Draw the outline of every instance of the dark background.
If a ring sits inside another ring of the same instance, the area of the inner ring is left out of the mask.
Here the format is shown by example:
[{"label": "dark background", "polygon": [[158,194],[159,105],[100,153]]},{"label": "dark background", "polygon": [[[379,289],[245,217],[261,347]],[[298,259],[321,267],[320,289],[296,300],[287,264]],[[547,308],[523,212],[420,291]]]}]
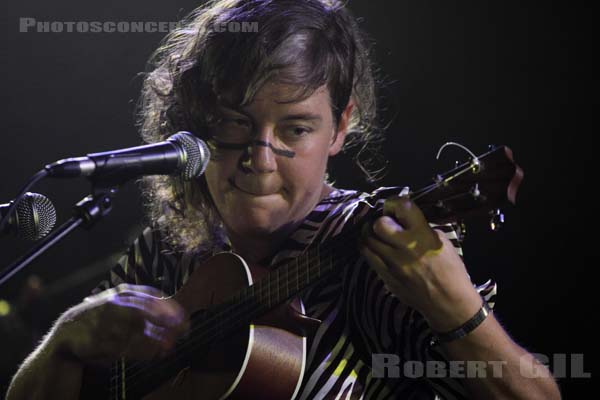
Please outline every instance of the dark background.
[{"label": "dark background", "polygon": [[[411,1],[391,2],[373,0],[366,2],[352,1],[350,5],[375,42],[376,62],[387,84],[381,92],[383,121],[390,121],[384,153],[389,161],[388,173],[379,185],[409,185],[414,189],[428,183],[434,174],[450,168],[454,159],[466,160],[458,150],[449,150],[444,163],[435,162],[436,150],[446,141],[456,141],[481,154],[489,144],[505,144],[513,149],[516,160],[526,172],[516,206],[504,207],[507,222],[501,232],[489,232],[485,218],[471,222],[464,247],[467,266],[476,284],[493,277],[499,284],[496,314],[516,341],[531,351],[551,356],[556,353],[585,354],[585,371],[596,375],[591,349],[594,281],[595,236],[590,191],[593,142],[596,124],[593,120],[592,38],[591,11],[570,1],[569,6],[547,2],[536,5],[518,1]],[[19,33],[19,17],[30,17],[45,21],[177,21],[199,3],[190,0],[80,2],[64,0],[45,2],[39,0],[4,3],[0,19],[1,61],[0,203],[8,202],[32,174],[49,162],[70,156],[137,145],[140,141],[133,125],[133,111],[142,81],[136,76],[164,33]],[[33,349],[35,340],[65,308],[81,301],[138,232],[143,221],[138,188],[133,182],[123,187],[112,214],[90,231],[77,231],[0,288],[0,298],[12,303],[12,314],[1,318],[0,394],[20,361]],[[60,223],[69,218],[71,206],[90,191],[85,180],[46,181],[31,190],[49,195],[58,209]],[[334,175],[340,187],[369,189],[346,155],[334,160]],[[2,269],[31,246],[8,236],[0,238],[0,265]],[[558,379],[565,398],[574,398],[586,388],[591,389],[591,379]],[[42,296],[30,303],[23,300],[25,286],[34,274],[42,279]]]}]

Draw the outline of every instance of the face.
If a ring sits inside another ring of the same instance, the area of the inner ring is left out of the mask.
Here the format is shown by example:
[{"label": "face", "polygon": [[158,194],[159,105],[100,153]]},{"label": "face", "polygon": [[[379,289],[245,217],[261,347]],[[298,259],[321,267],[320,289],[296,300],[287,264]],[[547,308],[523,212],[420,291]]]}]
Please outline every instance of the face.
[{"label": "face", "polygon": [[317,89],[310,97],[296,103],[282,103],[293,96],[293,87],[279,84],[267,83],[256,95],[252,103],[242,109],[220,108],[223,118],[210,132],[215,141],[211,141],[212,156],[205,173],[210,193],[229,233],[240,235],[267,235],[275,233],[301,220],[311,211],[321,198],[325,190],[324,179],[328,157],[339,152],[343,144],[351,105],[345,111],[338,126],[334,122],[326,86]]}]

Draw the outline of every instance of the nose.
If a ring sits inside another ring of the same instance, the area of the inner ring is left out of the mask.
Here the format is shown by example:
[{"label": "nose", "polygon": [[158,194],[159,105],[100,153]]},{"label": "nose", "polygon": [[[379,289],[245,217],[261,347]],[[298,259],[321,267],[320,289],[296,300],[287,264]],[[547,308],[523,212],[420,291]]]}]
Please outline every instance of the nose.
[{"label": "nose", "polygon": [[253,172],[258,174],[274,172],[277,166],[275,156],[266,136],[265,139],[259,138],[254,139],[249,145],[243,157],[241,165],[246,172]]}]

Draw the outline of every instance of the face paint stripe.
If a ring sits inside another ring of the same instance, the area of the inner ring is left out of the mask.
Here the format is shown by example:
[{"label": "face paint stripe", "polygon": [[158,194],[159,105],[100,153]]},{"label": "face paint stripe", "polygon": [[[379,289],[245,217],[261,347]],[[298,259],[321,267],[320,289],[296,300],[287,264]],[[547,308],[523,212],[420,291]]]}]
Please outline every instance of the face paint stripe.
[{"label": "face paint stripe", "polygon": [[269,147],[275,154],[280,155],[287,157],[292,158],[295,156],[295,152],[275,148],[271,143],[259,140],[255,140],[253,144],[265,147]]}]

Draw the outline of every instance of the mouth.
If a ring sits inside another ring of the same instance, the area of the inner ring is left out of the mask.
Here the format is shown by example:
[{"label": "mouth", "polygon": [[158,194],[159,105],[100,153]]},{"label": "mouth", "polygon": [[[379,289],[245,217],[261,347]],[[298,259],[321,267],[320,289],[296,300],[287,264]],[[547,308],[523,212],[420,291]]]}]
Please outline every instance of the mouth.
[{"label": "mouth", "polygon": [[259,197],[263,196],[267,196],[279,193],[279,191],[265,192],[255,192],[243,189],[236,184],[233,178],[229,178],[231,179],[228,179],[229,184],[235,189],[243,193],[253,196]]}]

